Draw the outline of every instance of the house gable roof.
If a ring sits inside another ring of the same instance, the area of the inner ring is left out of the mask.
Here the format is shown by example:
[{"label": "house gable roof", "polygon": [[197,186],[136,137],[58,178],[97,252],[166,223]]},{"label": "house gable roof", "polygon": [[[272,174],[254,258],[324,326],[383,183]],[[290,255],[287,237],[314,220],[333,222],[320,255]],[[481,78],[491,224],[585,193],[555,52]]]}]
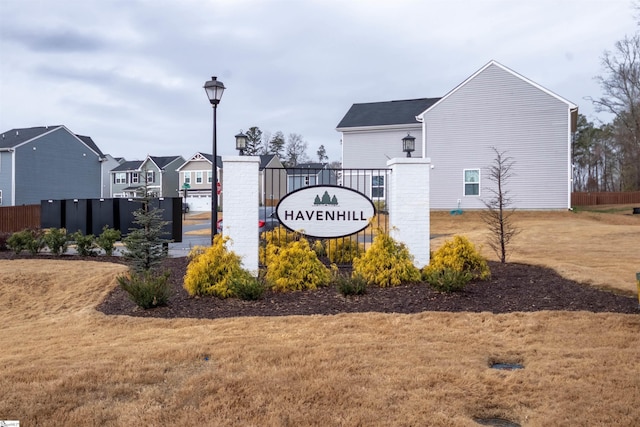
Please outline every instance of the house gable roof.
[{"label": "house gable roof", "polygon": [[[176,169],[178,171],[182,170],[186,165],[192,162],[197,161],[206,161],[212,164],[212,154],[208,154],[200,152],[197,152],[193,155]],[[222,169],[222,156],[217,156],[216,163],[218,169]]]},{"label": "house gable roof", "polygon": [[161,157],[157,156],[148,156],[147,160],[145,160],[145,162],[148,160],[152,161],[158,168],[160,170],[162,170],[166,168],[166,166],[175,161],[180,159],[185,160],[180,156],[165,156]]},{"label": "house gable roof", "polygon": [[418,124],[416,116],[437,102],[441,98],[422,98],[418,99],[402,100],[384,102],[362,103],[353,104],[349,110],[337,126],[337,130],[348,128],[397,125]]},{"label": "house gable roof", "polygon": [[[268,167],[273,167],[282,168],[284,167],[277,156],[278,155],[272,154],[268,154],[264,155],[260,155],[260,161],[259,170],[262,170]],[[274,159],[277,160],[276,164],[274,165],[270,165]]]},{"label": "house gable roof", "polygon": [[577,106],[571,102],[538,84],[532,81],[494,60],[491,60],[484,66],[445,95],[436,102],[426,108],[417,115],[418,120],[423,121],[425,113],[434,108],[441,103],[446,101],[448,98],[459,90],[481,73],[491,66],[495,66],[531,85],[560,101],[566,104],[572,110],[577,109]]},{"label": "house gable roof", "polygon": [[90,137],[75,134],[62,125],[58,125],[54,126],[46,126],[27,128],[16,128],[2,133],[0,137],[0,149],[15,148],[32,140],[43,136],[59,129],[63,129],[74,137],[78,138],[80,142],[87,146],[91,150],[95,152],[101,159],[105,158],[104,154]]}]

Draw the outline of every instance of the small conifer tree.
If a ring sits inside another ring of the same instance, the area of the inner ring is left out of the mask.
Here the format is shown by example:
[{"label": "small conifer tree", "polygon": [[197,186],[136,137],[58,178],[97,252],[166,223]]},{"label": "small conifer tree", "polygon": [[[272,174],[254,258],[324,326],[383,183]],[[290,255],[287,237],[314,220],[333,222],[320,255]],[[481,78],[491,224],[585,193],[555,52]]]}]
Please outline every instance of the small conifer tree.
[{"label": "small conifer tree", "polygon": [[[157,267],[168,255],[166,247],[170,240],[164,237],[168,234],[163,228],[170,222],[162,220],[162,209],[151,207],[151,197],[150,197],[145,178],[143,187],[144,195],[140,200],[141,206],[139,209],[133,212],[135,227],[130,228],[129,233],[123,240],[126,249],[123,255],[128,262],[132,270],[138,273],[149,271]],[[146,171],[145,170],[142,177],[146,177]]]}]

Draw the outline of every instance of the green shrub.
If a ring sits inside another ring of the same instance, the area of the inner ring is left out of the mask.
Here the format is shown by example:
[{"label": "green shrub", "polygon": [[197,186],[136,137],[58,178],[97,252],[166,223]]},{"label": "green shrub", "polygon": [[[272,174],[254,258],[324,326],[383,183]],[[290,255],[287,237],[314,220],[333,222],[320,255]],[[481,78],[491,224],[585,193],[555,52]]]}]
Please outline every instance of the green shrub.
[{"label": "green shrub", "polygon": [[307,240],[303,238],[299,240],[291,242],[284,246],[277,246],[273,244],[267,245],[266,250],[266,260],[267,272],[265,277],[268,284],[273,289],[279,291],[290,291],[308,289],[315,289],[319,286],[327,285],[331,279],[330,270],[322,264],[318,258],[316,253],[311,249]]},{"label": "green shrub", "polygon": [[91,256],[96,256],[98,247],[96,243],[95,236],[92,234],[85,235],[79,230],[72,234],[71,239],[75,242],[76,246],[76,250],[79,255],[84,257]]},{"label": "green shrub", "polygon": [[120,230],[113,229],[106,225],[102,228],[102,232],[96,239],[96,243],[100,248],[104,250],[107,256],[111,256],[115,248],[115,243],[120,240],[121,236]]},{"label": "green shrub", "polygon": [[189,262],[184,280],[184,288],[191,295],[207,295],[225,298],[234,296],[234,291],[231,283],[240,284],[247,281],[247,272],[241,267],[241,257],[226,248],[228,237],[216,234],[212,246],[205,249],[198,247],[194,248],[189,255]]},{"label": "green shrub", "polygon": [[340,275],[336,280],[337,284],[337,288],[340,294],[344,296],[349,296],[362,295],[366,293],[367,289],[367,285],[366,280],[359,276],[352,276],[352,277]]},{"label": "green shrub", "polygon": [[339,238],[335,239],[330,239],[326,241],[326,249],[327,255],[331,263],[344,264],[351,264],[355,258],[361,255],[364,251],[362,245],[355,240],[350,238]]},{"label": "green shrub", "polygon": [[171,291],[171,287],[168,281],[170,275],[169,271],[159,274],[149,271],[145,271],[141,273],[130,271],[129,275],[118,276],[117,279],[121,288],[127,292],[131,300],[141,307],[145,309],[166,305],[170,296]]},{"label": "green shrub", "polygon": [[232,276],[229,283],[229,287],[234,295],[243,300],[252,301],[261,299],[265,291],[265,286],[255,277],[245,270],[240,274]]},{"label": "green shrub", "polygon": [[315,241],[314,239],[312,246],[312,250],[316,253],[318,257],[326,257],[327,253],[326,248],[324,242],[320,239],[316,239]]},{"label": "green shrub", "polygon": [[27,250],[28,246],[28,242],[32,239],[31,233],[26,229],[19,232],[13,233],[7,240],[7,244],[10,249],[16,254],[20,254],[22,251]]},{"label": "green shrub", "polygon": [[46,246],[44,230],[39,229],[26,229],[12,234],[7,240],[7,244],[11,250],[18,254],[25,250],[29,251],[31,255],[35,255],[42,251]]},{"label": "green shrub", "polygon": [[360,277],[368,283],[383,287],[396,286],[408,282],[417,282],[421,280],[421,276],[420,271],[413,265],[413,257],[404,244],[396,242],[391,236],[383,233],[378,233],[375,238],[371,246],[362,256],[358,257],[353,260],[353,277]]},{"label": "green shrub", "polygon": [[433,288],[441,292],[454,292],[463,290],[466,285],[470,282],[473,277],[471,273],[467,271],[459,271],[448,268],[426,272],[425,273],[422,278]]},{"label": "green shrub", "polygon": [[472,277],[484,280],[490,278],[490,271],[487,262],[477,251],[472,243],[464,236],[457,235],[451,240],[447,240],[433,255],[428,266],[424,267],[423,272],[424,277],[434,272],[440,272],[448,269],[460,272],[467,272],[471,273]]},{"label": "green shrub", "polygon": [[44,237],[45,243],[53,255],[59,256],[63,254],[67,251],[68,247],[69,238],[67,234],[66,229],[62,228],[51,228],[46,232]]}]

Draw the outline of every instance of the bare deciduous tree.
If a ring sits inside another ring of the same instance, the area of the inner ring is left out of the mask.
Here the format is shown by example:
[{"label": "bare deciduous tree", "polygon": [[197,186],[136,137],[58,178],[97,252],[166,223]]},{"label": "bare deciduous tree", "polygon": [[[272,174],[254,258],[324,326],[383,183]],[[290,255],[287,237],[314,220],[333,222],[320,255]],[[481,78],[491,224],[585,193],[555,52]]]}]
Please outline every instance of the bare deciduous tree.
[{"label": "bare deciduous tree", "polygon": [[498,151],[495,147],[491,147],[496,156],[492,164],[488,167],[487,172],[488,179],[496,185],[485,189],[492,195],[489,199],[483,201],[487,209],[483,211],[482,218],[484,222],[489,226],[490,234],[488,245],[493,249],[500,259],[501,263],[506,263],[507,253],[507,249],[512,240],[520,231],[513,223],[511,218],[516,209],[512,205],[512,200],[506,187],[507,182],[513,175],[514,160],[503,152]]},{"label": "bare deciduous tree", "polygon": [[633,190],[640,189],[640,32],[630,37],[626,36],[615,44],[614,52],[606,51],[601,59],[605,75],[597,76],[596,80],[602,88],[603,96],[597,99],[592,99],[597,111],[610,113],[614,115],[613,127],[617,145],[620,150],[622,163],[621,168],[621,178],[623,190]]},{"label": "bare deciduous tree", "polygon": [[288,137],[285,149],[286,155],[286,160],[287,166],[292,167],[304,162],[308,161],[308,158],[306,152],[308,144],[303,138],[300,134],[291,133]]}]

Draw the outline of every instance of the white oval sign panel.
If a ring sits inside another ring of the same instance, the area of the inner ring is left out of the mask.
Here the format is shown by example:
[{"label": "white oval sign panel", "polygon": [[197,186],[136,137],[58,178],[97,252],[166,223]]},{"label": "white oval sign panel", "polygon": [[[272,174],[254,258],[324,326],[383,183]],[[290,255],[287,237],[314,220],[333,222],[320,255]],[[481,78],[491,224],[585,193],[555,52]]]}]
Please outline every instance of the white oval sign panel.
[{"label": "white oval sign panel", "polygon": [[375,208],[371,200],[365,195],[352,189],[339,186],[323,186],[306,187],[292,192],[281,199],[276,209],[277,215],[280,223],[290,230],[299,232],[310,237],[323,238],[331,238],[342,237],[357,233],[367,227],[369,221],[375,214]]}]

